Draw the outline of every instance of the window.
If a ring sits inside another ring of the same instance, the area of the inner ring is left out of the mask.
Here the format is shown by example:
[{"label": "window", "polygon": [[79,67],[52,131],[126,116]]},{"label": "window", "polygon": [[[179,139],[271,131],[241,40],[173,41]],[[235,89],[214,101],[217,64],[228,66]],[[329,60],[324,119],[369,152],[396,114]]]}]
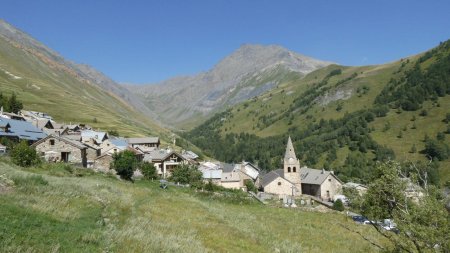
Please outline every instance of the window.
[{"label": "window", "polygon": [[288,167],[288,172],[291,172],[291,167]]},{"label": "window", "polygon": [[328,180],[330,183],[332,181],[330,177]]},{"label": "window", "polygon": [[293,167],[293,172],[296,172],[296,167]]},{"label": "window", "polygon": [[53,145],[51,146],[55,145],[55,140],[53,139],[50,140],[50,145]]},{"label": "window", "polygon": [[278,182],[278,186],[282,185],[281,184],[281,182]]}]

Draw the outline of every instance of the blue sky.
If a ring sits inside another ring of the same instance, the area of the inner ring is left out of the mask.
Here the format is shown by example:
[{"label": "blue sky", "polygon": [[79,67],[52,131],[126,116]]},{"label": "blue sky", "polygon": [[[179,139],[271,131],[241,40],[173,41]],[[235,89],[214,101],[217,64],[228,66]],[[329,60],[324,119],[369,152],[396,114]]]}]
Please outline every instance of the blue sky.
[{"label": "blue sky", "polygon": [[320,1],[230,0],[179,0],[144,1],[130,0],[124,1],[90,0],[64,1],[57,0],[1,0],[0,17],[36,38],[68,59],[93,66],[118,82],[151,83],[179,75],[189,75],[210,69],[220,60],[244,44],[277,44],[302,54],[347,65],[381,64],[427,50],[450,38],[450,0],[426,1],[387,1],[383,0],[371,1]]}]

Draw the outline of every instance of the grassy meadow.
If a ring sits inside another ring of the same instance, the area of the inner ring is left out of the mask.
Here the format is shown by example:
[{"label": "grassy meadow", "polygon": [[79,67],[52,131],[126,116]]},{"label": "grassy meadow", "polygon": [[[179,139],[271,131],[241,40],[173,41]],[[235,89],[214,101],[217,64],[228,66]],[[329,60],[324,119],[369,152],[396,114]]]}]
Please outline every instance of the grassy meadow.
[{"label": "grassy meadow", "polygon": [[197,193],[191,189],[170,187],[166,190],[161,190],[158,186],[158,182],[140,181],[134,183],[124,182],[110,175],[99,174],[66,166],[45,165],[40,168],[23,169],[12,165],[7,158],[0,158],[0,252],[7,252],[372,252],[380,250],[372,242],[381,245],[385,243],[371,227],[356,224],[340,213],[324,213],[287,209],[263,205],[251,200]]}]

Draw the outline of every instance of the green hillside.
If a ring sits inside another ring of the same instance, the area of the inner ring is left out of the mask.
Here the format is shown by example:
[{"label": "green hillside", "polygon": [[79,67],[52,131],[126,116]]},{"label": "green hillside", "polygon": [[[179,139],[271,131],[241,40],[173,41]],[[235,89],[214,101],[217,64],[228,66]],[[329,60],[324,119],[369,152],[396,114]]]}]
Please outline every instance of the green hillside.
[{"label": "green hillside", "polygon": [[79,78],[75,72],[40,53],[0,37],[0,90],[5,96],[15,92],[24,105],[24,109],[47,112],[54,117],[56,121],[65,123],[76,122],[86,123],[96,128],[100,128],[104,130],[117,130],[122,136],[149,135],[169,135],[167,131],[163,129],[115,95]]},{"label": "green hillside", "polygon": [[251,200],[228,198],[215,195],[197,193],[190,189],[171,187],[167,190],[160,190],[157,182],[139,181],[135,183],[125,182],[112,177],[83,170],[75,170],[63,165],[48,165],[44,168],[20,169],[3,158],[0,162],[0,252],[7,252],[261,252],[376,252],[378,248],[371,243],[383,246],[389,246],[372,227],[357,224],[343,214],[335,213],[323,213],[280,208],[262,205]]},{"label": "green hillside", "polygon": [[[188,139],[211,155],[230,162],[244,159],[256,162],[265,169],[274,169],[278,167],[287,135],[292,135],[300,157],[305,164],[318,168],[324,167],[335,170],[345,179],[363,181],[370,177],[370,169],[377,160],[394,159],[405,161],[427,160],[427,154],[432,154],[433,161],[439,161],[441,184],[450,179],[450,135],[449,123],[445,118],[450,116],[450,42],[448,41],[426,53],[384,65],[355,67],[332,65],[309,74],[304,78],[292,78],[269,92],[220,113],[185,135]],[[427,142],[429,148],[424,153]],[[433,152],[441,152],[442,156]]]}]

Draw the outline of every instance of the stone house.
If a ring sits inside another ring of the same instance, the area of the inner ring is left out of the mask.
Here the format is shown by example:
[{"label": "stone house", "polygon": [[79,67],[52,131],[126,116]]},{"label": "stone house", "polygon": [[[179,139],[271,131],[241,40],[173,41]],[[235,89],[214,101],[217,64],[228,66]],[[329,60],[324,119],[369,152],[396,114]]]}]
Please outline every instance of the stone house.
[{"label": "stone house", "polygon": [[277,169],[279,170],[271,171],[263,176],[261,180],[261,188],[263,188],[264,192],[267,193],[277,195],[281,197],[283,196],[300,195],[298,194],[298,190],[295,185],[295,184],[285,178],[283,169]]},{"label": "stone house", "polygon": [[87,165],[87,146],[80,142],[72,140],[59,136],[50,135],[36,142],[32,145],[36,150],[46,161],[51,162],[64,162],[76,164],[86,167]]},{"label": "stone house", "polygon": [[139,146],[143,146],[151,149],[154,150],[158,149],[160,145],[160,141],[159,137],[145,137],[141,138],[129,138],[127,139],[128,143],[131,147],[135,148]]},{"label": "stone house", "polygon": [[110,170],[110,166],[113,160],[112,155],[107,153],[97,157],[94,161],[94,163],[93,168],[98,171],[107,172],[111,171]]},{"label": "stone house", "polygon": [[94,163],[96,158],[101,155],[101,148],[96,145],[90,144],[92,143],[83,143],[86,147],[87,148],[86,151],[87,167],[89,168],[93,167]]},{"label": "stone house", "polygon": [[333,200],[334,196],[342,193],[342,182],[334,175],[333,171],[329,171],[313,169],[305,167],[302,167],[300,170],[302,193],[320,198],[325,201],[329,201]]},{"label": "stone house", "polygon": [[157,171],[158,175],[162,177],[162,178],[166,178],[170,176],[173,170],[178,166],[187,163],[183,156],[175,152],[168,149],[154,150],[149,153],[145,154],[143,160],[145,162],[153,163]]}]

